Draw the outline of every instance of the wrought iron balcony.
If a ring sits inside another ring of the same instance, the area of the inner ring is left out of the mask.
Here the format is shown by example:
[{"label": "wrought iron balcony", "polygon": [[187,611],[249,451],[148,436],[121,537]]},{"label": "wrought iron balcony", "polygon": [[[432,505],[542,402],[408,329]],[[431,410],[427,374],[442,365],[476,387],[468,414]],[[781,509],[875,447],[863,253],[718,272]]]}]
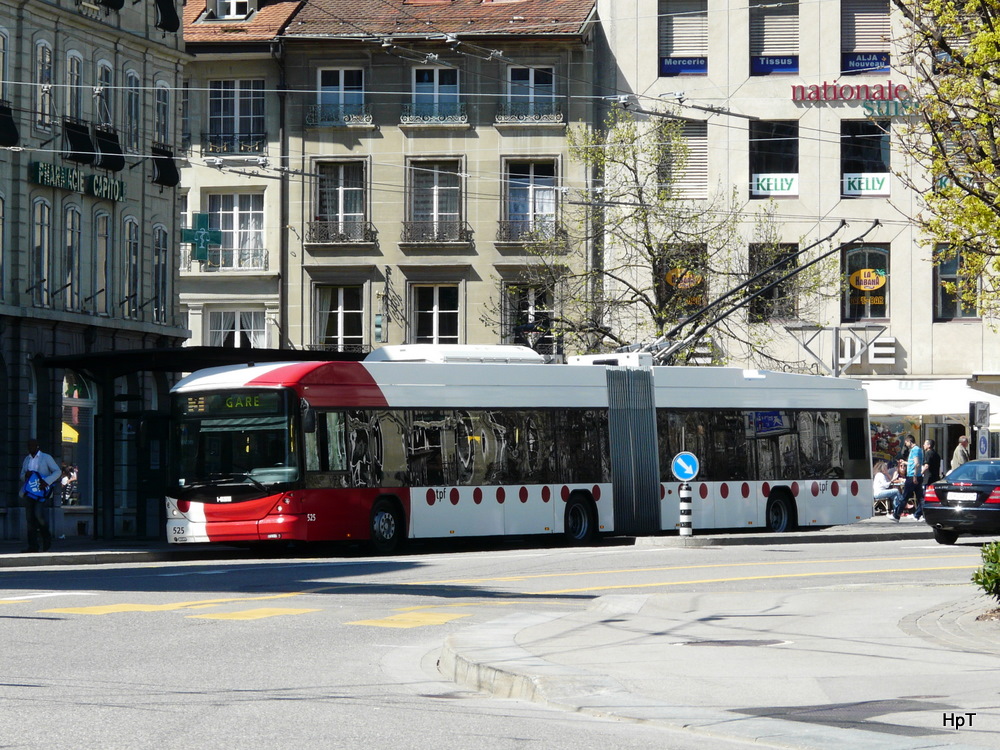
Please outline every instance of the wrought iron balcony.
[{"label": "wrought iron balcony", "polygon": [[502,101],[498,105],[495,123],[503,124],[560,124],[564,122],[564,115],[561,104],[555,101],[533,101],[529,102],[513,101]]},{"label": "wrought iron balcony", "polygon": [[459,103],[408,103],[403,105],[401,120],[401,124],[421,125],[434,124],[468,124],[468,116],[465,103]]},{"label": "wrought iron balcony", "polygon": [[202,133],[202,154],[263,154],[267,152],[268,140],[266,133]]},{"label": "wrought iron balcony", "polygon": [[457,220],[455,221],[404,221],[401,242],[408,243],[472,243],[473,232],[467,222]]},{"label": "wrought iron balcony", "polygon": [[497,235],[497,241],[515,243],[544,242],[554,240],[565,240],[567,231],[551,217],[536,217],[532,219],[506,220],[500,220]]},{"label": "wrought iron balcony", "polygon": [[373,243],[377,241],[377,232],[371,222],[359,221],[326,221],[318,220],[307,222],[305,242],[309,243],[328,244]]},{"label": "wrought iron balcony", "polygon": [[344,127],[360,125],[373,125],[373,120],[369,104],[345,105],[325,105],[315,104],[307,107],[305,115],[305,126],[310,127],[322,126],[337,127]]}]

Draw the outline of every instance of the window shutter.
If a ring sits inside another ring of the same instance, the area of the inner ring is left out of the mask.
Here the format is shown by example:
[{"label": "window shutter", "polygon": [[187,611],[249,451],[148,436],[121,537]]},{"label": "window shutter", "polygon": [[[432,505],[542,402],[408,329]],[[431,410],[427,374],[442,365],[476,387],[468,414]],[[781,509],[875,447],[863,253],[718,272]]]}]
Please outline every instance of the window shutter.
[{"label": "window shutter", "polygon": [[890,29],[888,0],[842,0],[841,17],[842,52],[883,52],[889,50]]},{"label": "window shutter", "polygon": [[708,56],[708,27],[707,0],[659,0],[659,51],[661,57],[684,56]]},{"label": "window shutter", "polygon": [[750,18],[750,55],[779,55],[797,54],[799,50],[799,9],[798,2],[782,4],[778,6],[752,8]]},{"label": "window shutter", "polygon": [[684,124],[682,134],[687,146],[687,160],[682,174],[676,184],[676,190],[678,197],[686,199],[703,199],[708,197],[708,148],[707,123],[695,123],[689,122]]}]

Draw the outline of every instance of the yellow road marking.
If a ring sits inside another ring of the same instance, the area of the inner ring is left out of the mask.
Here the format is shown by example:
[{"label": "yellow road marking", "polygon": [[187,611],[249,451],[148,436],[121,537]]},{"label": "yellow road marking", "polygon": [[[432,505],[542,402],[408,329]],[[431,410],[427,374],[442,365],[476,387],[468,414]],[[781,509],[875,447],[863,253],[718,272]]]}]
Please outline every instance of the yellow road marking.
[{"label": "yellow road marking", "polygon": [[269,600],[296,597],[309,592],[288,592],[279,594],[251,597],[223,598],[219,599],[173,603],[160,605],[146,604],[134,604],[126,603],[110,605],[101,605],[86,607],[50,609],[39,611],[43,613],[61,613],[70,614],[101,615],[126,612],[147,612],[170,611],[184,609],[206,608],[220,604]]},{"label": "yellow road marking", "polygon": [[392,628],[410,628],[443,624],[454,620],[471,616],[467,613],[436,612],[428,611],[411,611],[378,620],[366,620],[349,622],[345,624]]},{"label": "yellow road marking", "polygon": [[259,608],[239,612],[216,614],[188,615],[188,619],[240,620],[255,620],[278,616],[289,615],[296,615],[322,611],[317,609],[298,609],[276,608]]},{"label": "yellow road marking", "polygon": [[[487,582],[508,582],[556,577],[564,578],[594,575],[617,575],[635,573],[690,570],[732,567],[739,567],[743,568],[788,565],[840,564],[858,562],[871,563],[872,558],[850,558],[827,560],[782,560],[735,563],[714,563],[690,565],[583,571],[576,572],[531,574],[523,575],[452,579],[404,583],[397,584],[405,586],[420,586],[440,584],[471,584]],[[925,559],[944,560],[973,558],[980,561],[982,555],[978,554],[904,556],[877,558],[882,561],[921,560]]]},{"label": "yellow road marking", "polygon": [[830,576],[835,576],[869,574],[884,574],[906,572],[918,572],[940,570],[953,570],[970,569],[978,566],[967,565],[963,566],[888,569],[884,568],[869,570],[813,572],[755,576],[730,577],[722,578],[634,584],[610,585],[538,592],[539,595],[559,595],[571,593],[625,589],[637,589],[712,583],[721,583],[745,581]]}]

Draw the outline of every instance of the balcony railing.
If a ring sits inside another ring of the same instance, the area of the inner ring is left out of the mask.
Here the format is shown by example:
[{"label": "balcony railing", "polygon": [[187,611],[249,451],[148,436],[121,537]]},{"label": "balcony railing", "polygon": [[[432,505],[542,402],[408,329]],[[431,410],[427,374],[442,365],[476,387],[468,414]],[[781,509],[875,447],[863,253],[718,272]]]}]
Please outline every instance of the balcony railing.
[{"label": "balcony railing", "polygon": [[357,125],[373,125],[373,120],[369,104],[347,105],[325,105],[315,104],[307,107],[305,115],[305,126],[310,127],[322,126],[339,127],[345,127]]},{"label": "balcony railing", "polygon": [[429,124],[468,124],[468,117],[465,102],[458,103],[411,103],[403,104],[401,123],[414,125]]},{"label": "balcony railing", "polygon": [[224,133],[220,134],[210,133],[202,133],[202,153],[207,154],[263,154],[267,152],[268,140],[266,133]]},{"label": "balcony railing", "polygon": [[495,123],[503,124],[530,124],[534,123],[547,124],[559,124],[564,122],[564,114],[560,103],[553,101],[536,101],[532,102],[502,101],[498,105]]},{"label": "balcony railing", "polygon": [[460,243],[471,243],[473,234],[471,228],[467,222],[458,220],[454,221],[405,221],[401,237],[401,242],[408,243],[441,243],[445,242]]},{"label": "balcony railing", "polygon": [[193,263],[189,246],[184,246],[181,252],[181,270],[186,271],[198,270],[206,272],[229,272],[262,271],[268,270],[268,258],[267,251],[263,248],[253,248],[249,249],[210,247],[207,252],[207,261],[199,265]]},{"label": "balcony railing", "polygon": [[533,219],[509,220],[500,220],[497,235],[497,242],[521,243],[542,242],[566,238],[566,230],[551,217],[537,217]]},{"label": "balcony railing", "polygon": [[359,221],[309,221],[306,228],[306,243],[331,244],[362,243],[374,243],[377,239],[377,232],[371,222]]}]

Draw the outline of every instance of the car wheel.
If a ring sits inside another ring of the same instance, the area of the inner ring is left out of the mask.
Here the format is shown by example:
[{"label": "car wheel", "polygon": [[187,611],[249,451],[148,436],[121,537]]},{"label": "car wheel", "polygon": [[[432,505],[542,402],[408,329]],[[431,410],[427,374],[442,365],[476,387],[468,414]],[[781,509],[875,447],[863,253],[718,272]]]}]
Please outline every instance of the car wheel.
[{"label": "car wheel", "polygon": [[950,530],[935,528],[933,530],[935,541],[940,544],[951,545],[955,543],[959,535],[957,532]]}]

